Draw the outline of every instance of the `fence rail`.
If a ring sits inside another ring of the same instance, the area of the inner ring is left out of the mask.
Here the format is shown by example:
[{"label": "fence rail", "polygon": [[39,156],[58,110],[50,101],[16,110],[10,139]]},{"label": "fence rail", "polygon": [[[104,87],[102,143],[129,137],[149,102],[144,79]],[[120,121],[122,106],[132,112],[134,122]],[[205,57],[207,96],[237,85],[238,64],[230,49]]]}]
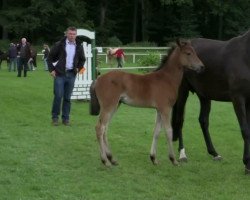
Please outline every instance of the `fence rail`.
[{"label": "fence rail", "polygon": [[109,67],[97,67],[97,70],[101,71],[110,70],[129,70],[133,69],[131,70],[138,69],[154,69],[157,67],[155,66],[140,66],[138,67],[125,67],[121,68]]},{"label": "fence rail", "polygon": [[[135,63],[136,61],[136,56],[147,56],[151,54],[148,53],[126,53],[125,57],[126,55],[126,57],[128,56],[132,56],[132,63]],[[102,53],[98,53],[100,54],[97,54],[97,56],[105,56],[105,63],[108,63],[108,58],[107,54]],[[159,55],[159,59],[161,60],[162,56],[166,55],[164,54],[158,53],[154,53]]]}]

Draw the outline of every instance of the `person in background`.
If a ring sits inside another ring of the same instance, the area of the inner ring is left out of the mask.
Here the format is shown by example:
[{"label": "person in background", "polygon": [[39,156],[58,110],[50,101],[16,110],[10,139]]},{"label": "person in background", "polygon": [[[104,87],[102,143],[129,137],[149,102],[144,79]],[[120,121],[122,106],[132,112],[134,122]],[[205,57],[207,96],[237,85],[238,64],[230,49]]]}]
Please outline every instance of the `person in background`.
[{"label": "person in background", "polygon": [[14,71],[16,71],[17,63],[17,49],[15,44],[14,43],[10,43],[10,46],[8,50],[9,66],[9,72],[13,70]]},{"label": "person in background", "polygon": [[122,64],[123,64],[125,55],[123,50],[120,48],[119,47],[113,55],[115,55],[117,60],[117,64],[118,64],[117,68],[122,68],[123,67]]},{"label": "person in background", "polygon": [[20,59],[19,57],[18,68],[18,73],[17,77],[21,77],[22,71],[23,69],[24,73],[24,77],[28,76],[27,75],[28,67],[28,62],[31,57],[31,54],[30,45],[27,41],[26,38],[22,38],[21,41],[21,42],[18,47],[19,47],[18,51],[19,53]]},{"label": "person in background", "polygon": [[[84,51],[80,41],[76,39],[77,33],[77,29],[74,27],[69,27],[66,31],[66,37],[59,41],[52,47],[47,60],[48,62],[49,71],[51,75],[54,79],[54,98],[52,106],[52,124],[55,126],[59,125],[58,118],[60,114],[60,110],[62,109],[62,119],[62,123],[67,126],[69,125],[69,118],[71,107],[71,96],[74,86],[75,79],[77,73],[82,71],[85,61]],[[61,104],[63,98],[62,108],[61,108]]]},{"label": "person in background", "polygon": [[47,61],[50,50],[48,45],[46,44],[44,44],[43,47],[45,49],[42,50],[44,63],[44,67],[45,71],[48,71],[48,65]]}]

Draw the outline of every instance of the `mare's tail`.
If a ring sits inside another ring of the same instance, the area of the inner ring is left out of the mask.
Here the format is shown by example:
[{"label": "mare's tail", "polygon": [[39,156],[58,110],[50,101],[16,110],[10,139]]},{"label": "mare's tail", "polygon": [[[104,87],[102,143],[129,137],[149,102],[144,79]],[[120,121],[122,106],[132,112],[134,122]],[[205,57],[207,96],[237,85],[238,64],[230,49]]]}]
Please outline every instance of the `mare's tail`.
[{"label": "mare's tail", "polygon": [[93,81],[90,87],[90,102],[89,107],[90,115],[99,115],[100,111],[100,105],[98,99],[96,95],[95,86],[96,81]]}]

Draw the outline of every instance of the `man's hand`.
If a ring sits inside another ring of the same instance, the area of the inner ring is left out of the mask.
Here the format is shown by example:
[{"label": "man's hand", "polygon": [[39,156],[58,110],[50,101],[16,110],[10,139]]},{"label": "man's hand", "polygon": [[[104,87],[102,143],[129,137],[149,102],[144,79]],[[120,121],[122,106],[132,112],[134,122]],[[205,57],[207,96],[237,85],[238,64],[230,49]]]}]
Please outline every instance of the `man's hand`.
[{"label": "man's hand", "polygon": [[50,74],[51,74],[51,76],[55,78],[56,77],[56,73],[54,69]]},{"label": "man's hand", "polygon": [[81,70],[77,69],[77,70],[79,74],[83,74],[86,69],[85,68],[84,66]]}]

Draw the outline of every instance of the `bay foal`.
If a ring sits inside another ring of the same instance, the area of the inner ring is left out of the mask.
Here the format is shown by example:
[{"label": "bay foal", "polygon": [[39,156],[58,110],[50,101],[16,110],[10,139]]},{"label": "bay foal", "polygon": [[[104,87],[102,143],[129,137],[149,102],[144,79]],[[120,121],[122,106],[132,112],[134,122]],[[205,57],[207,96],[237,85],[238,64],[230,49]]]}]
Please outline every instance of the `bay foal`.
[{"label": "bay foal", "polygon": [[174,165],[179,164],[176,160],[172,143],[172,129],[170,120],[172,108],[176,101],[179,87],[183,76],[183,72],[184,68],[200,71],[204,67],[203,64],[197,56],[190,42],[180,42],[178,39],[177,45],[169,54],[169,56],[164,57],[161,64],[157,70],[151,73],[144,75],[133,74],[122,71],[115,70],[98,77],[96,81],[92,83],[90,91],[91,95],[90,112],[93,115],[98,115],[100,113],[96,126],[96,133],[100,148],[101,160],[104,165],[117,164],[117,162],[113,159],[112,154],[109,148],[107,137],[107,132],[108,124],[120,103],[124,103],[128,105],[139,107],[155,108],[157,110],[156,121],[150,155],[153,164],[157,164],[156,155],[156,147],[159,134],[162,127],[165,129],[169,150],[169,158]]}]

